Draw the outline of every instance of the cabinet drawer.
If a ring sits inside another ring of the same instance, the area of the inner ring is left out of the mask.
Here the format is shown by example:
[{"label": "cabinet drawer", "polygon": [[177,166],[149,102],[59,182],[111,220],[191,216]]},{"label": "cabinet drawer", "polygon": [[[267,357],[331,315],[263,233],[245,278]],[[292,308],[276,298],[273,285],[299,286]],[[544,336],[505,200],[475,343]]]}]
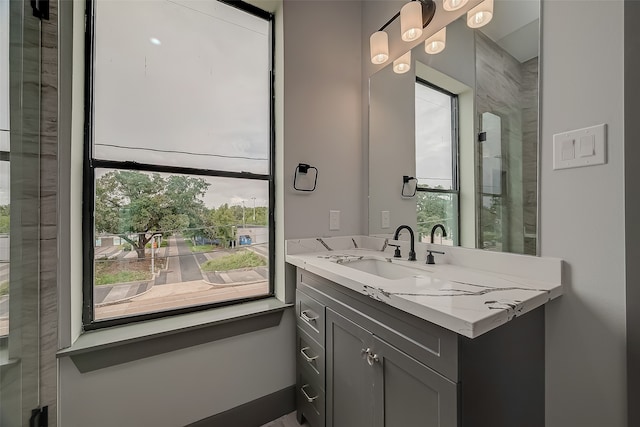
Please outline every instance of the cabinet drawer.
[{"label": "cabinet drawer", "polygon": [[297,357],[299,366],[307,367],[309,371],[319,379],[314,384],[324,384],[325,374],[325,352],[322,346],[309,336],[302,328],[298,327],[297,332]]},{"label": "cabinet drawer", "polygon": [[298,320],[297,324],[319,343],[324,346],[324,323],[325,319],[324,306],[313,298],[298,290],[296,293],[296,312]]},{"label": "cabinet drawer", "polygon": [[311,427],[324,427],[325,423],[324,419],[325,415],[325,400],[324,391],[308,379],[306,369],[299,369],[296,390],[297,409]]}]

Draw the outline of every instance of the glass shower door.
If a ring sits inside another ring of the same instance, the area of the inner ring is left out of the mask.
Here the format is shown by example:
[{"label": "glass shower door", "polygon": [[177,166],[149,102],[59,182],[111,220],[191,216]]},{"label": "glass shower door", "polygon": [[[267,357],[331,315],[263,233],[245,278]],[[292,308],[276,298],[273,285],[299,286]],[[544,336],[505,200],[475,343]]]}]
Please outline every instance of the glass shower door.
[{"label": "glass shower door", "polygon": [[39,407],[39,227],[40,97],[40,20],[34,16],[29,1],[0,0],[0,426],[28,426],[34,409]]}]

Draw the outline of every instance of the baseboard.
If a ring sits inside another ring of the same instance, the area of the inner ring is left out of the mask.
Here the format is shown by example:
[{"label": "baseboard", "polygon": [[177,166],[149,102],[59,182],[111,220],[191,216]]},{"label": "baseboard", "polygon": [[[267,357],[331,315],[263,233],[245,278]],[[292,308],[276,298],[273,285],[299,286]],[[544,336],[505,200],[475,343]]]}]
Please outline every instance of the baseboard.
[{"label": "baseboard", "polygon": [[291,386],[221,413],[212,416],[188,425],[187,427],[258,427],[291,412],[295,409],[295,384]]}]

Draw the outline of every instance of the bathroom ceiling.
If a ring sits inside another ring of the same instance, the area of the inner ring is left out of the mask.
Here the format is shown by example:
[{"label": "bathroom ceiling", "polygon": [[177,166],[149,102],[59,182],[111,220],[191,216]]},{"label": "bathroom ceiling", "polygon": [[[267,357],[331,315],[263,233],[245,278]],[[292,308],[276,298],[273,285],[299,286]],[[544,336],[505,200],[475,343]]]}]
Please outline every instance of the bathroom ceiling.
[{"label": "bathroom ceiling", "polygon": [[524,62],[538,56],[540,0],[495,0],[494,16],[491,22],[485,27],[480,30],[520,62]]}]

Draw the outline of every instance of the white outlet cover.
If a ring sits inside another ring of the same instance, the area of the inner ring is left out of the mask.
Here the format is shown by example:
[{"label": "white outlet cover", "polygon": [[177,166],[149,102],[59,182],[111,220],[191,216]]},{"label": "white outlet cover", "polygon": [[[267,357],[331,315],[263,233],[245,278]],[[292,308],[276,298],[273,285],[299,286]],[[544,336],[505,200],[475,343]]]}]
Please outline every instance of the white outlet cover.
[{"label": "white outlet cover", "polygon": [[336,210],[330,210],[330,215],[329,222],[330,220],[329,226],[329,230],[335,231],[340,229],[340,211]]},{"label": "white outlet cover", "polygon": [[381,228],[386,229],[386,228],[390,228],[390,211],[381,211]]}]

